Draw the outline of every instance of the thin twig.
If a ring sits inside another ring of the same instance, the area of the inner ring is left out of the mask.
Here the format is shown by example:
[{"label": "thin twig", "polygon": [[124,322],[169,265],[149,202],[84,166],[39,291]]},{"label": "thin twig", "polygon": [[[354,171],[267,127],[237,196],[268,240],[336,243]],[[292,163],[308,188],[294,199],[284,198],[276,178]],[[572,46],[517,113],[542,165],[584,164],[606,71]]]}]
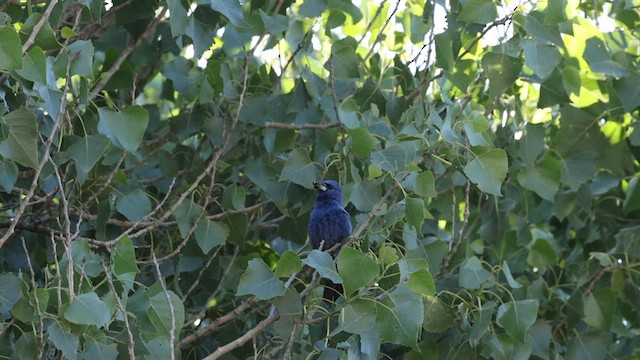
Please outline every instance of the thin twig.
[{"label": "thin twig", "polygon": [[50,132],[43,151],[43,157],[38,166],[33,177],[29,190],[21,202],[15,214],[9,227],[0,239],[0,247],[1,249],[8,239],[13,233],[17,224],[24,213],[31,199],[35,194],[36,189],[38,185],[38,179],[45,165],[50,159],[50,151],[56,134],[64,117],[66,105],[67,104],[66,97],[71,81],[70,68],[72,62],[70,58],[67,64],[65,84],[62,93],[62,99],[53,125]]},{"label": "thin twig", "polygon": [[238,338],[231,342],[223,346],[218,348],[215,352],[202,359],[205,360],[213,360],[217,359],[233,350],[238,348],[256,336],[268,326],[273,323],[279,319],[279,315],[276,313],[272,313],[265,319],[253,328]]},{"label": "thin twig", "polygon": [[157,26],[164,17],[169,8],[164,7],[143,33],[130,45],[121,53],[109,70],[103,73],[100,81],[93,87],[87,99],[90,101],[94,100],[110,80],[120,68],[124,62],[133,51],[141,45],[148,36],[155,30]]},{"label": "thin twig", "polygon": [[30,257],[30,255],[27,249],[25,240],[23,236],[21,236],[22,245],[26,258],[31,277],[30,276],[31,283],[33,290],[34,301],[36,306],[36,311],[38,315],[39,323],[38,340],[39,340],[37,345],[38,349],[38,359],[42,358],[44,350],[44,326],[43,317],[37,291],[37,285],[35,279],[35,274]]},{"label": "thin twig", "polygon": [[128,314],[122,303],[113,283],[111,272],[103,262],[100,262],[104,270],[104,274],[106,274],[106,279],[109,285],[110,289],[113,293],[116,300],[116,304],[119,310],[122,314],[123,319],[125,324],[125,328],[127,332],[128,340],[127,348],[130,360],[135,360],[135,343],[134,339],[128,319]]},{"label": "thin twig", "polygon": [[[44,25],[48,20],[52,12],[58,1],[59,0],[51,0],[41,18],[32,30],[32,31],[28,38],[25,42],[22,47],[22,52],[25,53],[31,46],[35,41],[37,35]],[[71,60],[68,61],[71,62]]]},{"label": "thin twig", "polygon": [[341,127],[340,123],[316,124],[294,124],[275,122],[266,122],[265,125],[266,128],[271,128],[291,130],[297,130],[310,129],[323,130],[336,127]]},{"label": "thin twig", "polygon": [[160,270],[159,264],[157,260],[153,251],[151,252],[154,266],[156,271],[157,279],[161,286],[164,294],[169,306],[171,321],[170,336],[170,340],[169,344],[170,348],[170,359],[173,360],[175,359],[175,339],[176,325],[175,310]]}]

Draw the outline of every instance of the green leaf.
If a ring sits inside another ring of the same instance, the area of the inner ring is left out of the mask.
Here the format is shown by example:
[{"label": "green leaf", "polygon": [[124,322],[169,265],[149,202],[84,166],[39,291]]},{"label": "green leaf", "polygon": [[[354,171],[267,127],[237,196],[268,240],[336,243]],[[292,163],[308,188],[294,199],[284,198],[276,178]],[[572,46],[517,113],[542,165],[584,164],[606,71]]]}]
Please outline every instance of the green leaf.
[{"label": "green leaf", "polygon": [[563,85],[567,94],[579,95],[581,90],[582,82],[580,74],[580,70],[574,66],[568,65],[562,69],[562,77]]},{"label": "green leaf", "polygon": [[[34,45],[46,50],[52,50],[60,48],[61,45],[57,42],[56,36],[49,22],[49,19],[46,19],[35,37]],[[25,22],[23,26],[20,30],[20,36],[24,43],[31,35],[35,27],[42,19],[42,14],[34,11]]]},{"label": "green leaf", "polygon": [[526,299],[528,300],[512,301],[504,304],[499,307],[496,319],[499,326],[501,326],[510,337],[517,341],[524,342],[525,340],[525,335],[530,326],[536,321],[538,308],[539,305],[538,300],[532,299]]},{"label": "green leaf", "polygon": [[408,224],[414,227],[416,231],[420,231],[425,218],[424,213],[424,201],[420,198],[408,197],[405,199],[406,203],[405,212]]},{"label": "green leaf", "polygon": [[225,1],[215,0],[211,0],[211,8],[216,11],[222,14],[234,25],[238,27],[246,27],[247,24],[244,21],[243,12],[242,7],[240,1],[233,0]]},{"label": "green leaf", "polygon": [[368,156],[378,143],[375,137],[365,129],[359,127],[349,131],[350,139],[350,145],[351,149],[356,156],[360,158],[364,158]]},{"label": "green leaf", "polygon": [[75,161],[76,167],[80,172],[87,173],[90,171],[105,151],[109,143],[108,138],[102,135],[88,135],[72,144],[66,151],[67,155]]},{"label": "green leaf", "polygon": [[359,67],[360,63],[353,46],[338,46],[337,42],[332,45],[332,53],[330,59],[325,66],[328,69],[333,69],[333,72],[336,78],[352,79],[360,77]]},{"label": "green leaf", "polygon": [[10,317],[9,311],[13,305],[19,301],[22,296],[22,280],[18,277],[10,273],[6,273],[0,277],[0,316],[6,319]]},{"label": "green leaf", "polygon": [[313,182],[319,178],[320,174],[316,166],[311,160],[306,152],[302,150],[296,149],[290,152],[289,157],[280,175],[279,181],[289,181],[307,188],[311,187]]},{"label": "green leaf", "polygon": [[476,316],[475,321],[472,326],[469,335],[470,339],[473,345],[477,345],[486,332],[488,331],[496,304],[494,301],[489,301],[481,305]]},{"label": "green leaf", "polygon": [[466,289],[477,289],[481,288],[484,283],[488,281],[493,281],[494,277],[490,272],[483,268],[483,266],[479,259],[475,255],[465,261],[461,266],[459,281],[460,286]]},{"label": "green leaf", "polygon": [[135,249],[132,240],[127,236],[126,236],[120,240],[112,252],[113,271],[115,275],[120,275],[128,273],[132,273],[136,274],[139,273],[139,268],[137,267]]},{"label": "green leaf", "polygon": [[9,71],[19,69],[23,67],[21,43],[19,36],[11,27],[0,27],[0,37],[2,40],[0,43],[0,70]]},{"label": "green leaf", "polygon": [[6,193],[11,193],[12,190],[18,178],[19,170],[17,166],[13,161],[7,160],[2,160],[0,163],[0,184]]},{"label": "green leaf", "polygon": [[171,327],[175,326],[175,336],[179,336],[185,319],[185,311],[183,303],[175,293],[169,290],[161,291],[149,298],[149,307],[146,311],[146,313],[153,325],[159,334],[168,338],[170,334]]},{"label": "green leaf", "polygon": [[379,273],[379,268],[376,262],[369,255],[350,247],[343,247],[337,257],[337,262],[338,272],[343,280],[343,287],[347,296],[355,292],[359,289],[372,283],[377,277]]},{"label": "green leaf", "polygon": [[34,169],[38,167],[38,152],[37,148],[38,134],[36,119],[32,111],[22,107],[0,118],[0,124],[6,125],[9,131],[5,135],[5,140],[0,143],[0,154],[4,157],[15,161],[23,165]]},{"label": "green leaf", "polygon": [[426,170],[419,173],[416,178],[414,189],[413,189],[416,194],[422,197],[429,198],[433,198],[437,197],[435,186],[435,179],[432,172],[430,170]]},{"label": "green leaf", "polygon": [[289,19],[287,16],[279,14],[269,15],[265,13],[262,9],[259,9],[259,13],[260,17],[263,22],[266,32],[276,35],[286,31],[289,27],[288,21]]},{"label": "green leaf", "polygon": [[552,338],[552,327],[544,320],[537,320],[528,330],[526,334],[526,343],[530,345],[532,354],[537,356],[543,359],[549,359],[550,346]]},{"label": "green leaf", "polygon": [[288,249],[280,258],[278,262],[274,271],[275,277],[285,277],[295,273],[302,269],[302,263],[298,254]]},{"label": "green leaf", "polygon": [[390,293],[388,298],[384,299],[384,305],[379,305],[377,309],[378,317],[375,328],[381,339],[417,349],[417,341],[420,334],[424,317],[424,309],[422,295],[412,292],[406,285],[402,284]]},{"label": "green leaf", "polygon": [[16,71],[19,75],[28,80],[34,82],[38,82],[44,84],[46,83],[46,66],[45,53],[41,48],[37,47],[33,47],[28,53],[24,55],[23,61],[23,65],[22,69]]},{"label": "green leaf", "polygon": [[522,45],[524,51],[526,64],[531,68],[540,79],[544,79],[548,77],[561,61],[561,55],[556,46],[544,44],[540,44],[535,40],[525,40]]},{"label": "green leaf", "polygon": [[562,160],[561,182],[568,185],[573,192],[578,191],[580,187],[594,177],[596,170],[596,164],[592,153],[585,152],[581,153],[578,153]]},{"label": "green leaf", "polygon": [[501,149],[491,149],[478,155],[464,167],[464,172],[473,183],[477,184],[479,189],[484,192],[498,196],[502,196],[500,188],[502,183],[506,177],[508,166],[507,153]]},{"label": "green leaf", "polygon": [[71,74],[77,75],[88,78],[92,77],[92,71],[94,51],[94,47],[92,42],[88,40],[77,40],[68,46],[67,51],[70,58],[71,64],[69,69]]},{"label": "green leaf", "polygon": [[528,167],[523,169],[518,173],[517,178],[520,185],[527,189],[531,190],[547,201],[554,202],[554,198],[559,188],[561,177],[561,163],[551,152],[547,152],[543,158],[532,167]]},{"label": "green leaf", "polygon": [[629,181],[628,185],[627,190],[623,204],[623,210],[625,214],[627,214],[639,208],[640,208],[640,178],[634,177]]},{"label": "green leaf", "polygon": [[407,282],[408,287],[415,292],[420,294],[425,297],[432,296],[436,294],[435,284],[433,278],[431,274],[427,269],[421,269],[411,274]]},{"label": "green leaf", "polygon": [[617,77],[627,76],[628,70],[618,63],[613,60],[609,54],[605,44],[600,38],[594,36],[586,40],[586,46],[584,52],[584,58],[594,72],[598,72]]},{"label": "green leaf", "polygon": [[640,106],[640,75],[634,74],[629,74],[631,75],[625,76],[618,80],[614,80],[614,88],[622,103],[624,108],[624,112],[630,112],[634,110]]},{"label": "green leaf", "polygon": [[64,318],[72,323],[80,325],[94,325],[102,328],[108,325],[112,314],[110,312],[106,304],[99,298],[95,292],[91,292],[78,295],[69,306],[64,313]]},{"label": "green leaf", "polygon": [[278,309],[279,320],[274,323],[273,327],[277,334],[282,337],[291,336],[294,329],[300,322],[300,319],[303,312],[302,300],[300,295],[295,289],[287,289],[284,295],[274,299],[273,303]]},{"label": "green leaf", "polygon": [[517,289],[522,287],[522,285],[514,279],[509,266],[506,260],[504,260],[502,266],[502,271],[506,278],[507,282],[512,289]]},{"label": "green leaf", "polygon": [[104,108],[98,108],[100,120],[98,128],[100,132],[110,138],[114,145],[125,149],[131,152],[135,152],[140,144],[146,131],[149,119],[149,114],[143,107],[136,105],[125,108],[120,111]]},{"label": "green leaf", "polygon": [[375,325],[377,313],[377,307],[375,301],[368,299],[356,299],[351,301],[341,309],[339,320],[340,329],[347,332],[355,334],[362,334],[372,329]]},{"label": "green leaf", "polygon": [[53,344],[56,348],[60,349],[65,356],[70,360],[74,360],[76,359],[79,347],[79,337],[67,330],[62,328],[59,322],[54,321],[50,323],[47,329],[48,338]]},{"label": "green leaf", "polygon": [[327,253],[323,252],[319,250],[312,250],[305,259],[302,260],[303,263],[317,270],[321,277],[326,278],[337,284],[342,284],[343,280],[340,276],[336,270],[336,266],[334,261],[332,257]]},{"label": "green leaf", "polygon": [[518,79],[522,65],[522,59],[512,57],[503,53],[487,52],[482,59],[482,67],[489,81],[489,95],[492,100],[506,91],[514,85],[516,79]]},{"label": "green leaf", "polygon": [[539,238],[534,240],[528,255],[527,258],[527,263],[534,267],[544,268],[558,264],[558,256],[552,246],[547,240],[542,238]]},{"label": "green leaf", "polygon": [[140,220],[151,212],[151,204],[146,193],[141,190],[137,189],[124,196],[120,197],[117,202],[116,205],[117,210],[129,220],[133,222]]},{"label": "green leaf", "polygon": [[271,299],[275,297],[284,295],[285,291],[284,283],[276,277],[263,260],[259,258],[255,258],[250,260],[247,268],[240,279],[236,295],[240,296],[245,295],[254,295],[263,300]]},{"label": "green leaf", "polygon": [[230,233],[228,226],[224,223],[203,218],[198,223],[195,232],[196,241],[200,247],[204,254],[208,254],[212,249],[225,243]]},{"label": "green leaf", "polygon": [[458,20],[469,23],[486,24],[495,20],[498,15],[495,3],[491,0],[469,0],[464,5],[457,19]]},{"label": "green leaf", "polygon": [[436,297],[435,299],[424,299],[424,315],[423,328],[427,331],[435,333],[441,333],[455,325],[455,318],[451,313],[450,309],[445,306],[440,299]]},{"label": "green leaf", "polygon": [[118,358],[119,352],[116,343],[106,344],[99,342],[94,342],[88,345],[85,342],[84,350],[81,354],[83,359],[102,360],[113,360]]},{"label": "green leaf", "polygon": [[608,348],[609,343],[602,332],[596,332],[589,334],[580,334],[574,338],[574,339],[568,346],[566,358],[568,360],[603,360],[607,358]]},{"label": "green leaf", "polygon": [[169,19],[171,31],[172,35],[174,38],[185,33],[187,27],[189,23],[189,18],[187,15],[187,10],[182,5],[182,0],[167,0],[167,4],[169,9],[170,14]]},{"label": "green leaf", "polygon": [[611,327],[616,308],[616,295],[610,288],[602,288],[586,296],[584,303],[584,321],[591,326],[598,329],[608,331]]},{"label": "green leaf", "polygon": [[181,236],[186,237],[194,224],[196,218],[200,215],[202,211],[202,207],[193,202],[191,199],[187,198],[176,210],[174,214],[178,227]]}]

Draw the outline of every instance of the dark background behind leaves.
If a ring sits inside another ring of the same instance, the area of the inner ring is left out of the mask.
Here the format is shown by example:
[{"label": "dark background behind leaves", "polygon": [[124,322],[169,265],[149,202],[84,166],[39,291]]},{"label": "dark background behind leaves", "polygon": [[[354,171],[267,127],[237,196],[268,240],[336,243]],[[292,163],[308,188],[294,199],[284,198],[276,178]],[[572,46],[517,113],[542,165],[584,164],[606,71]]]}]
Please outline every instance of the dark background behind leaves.
[{"label": "dark background behind leaves", "polygon": [[[337,0],[279,1],[115,1],[108,8],[99,0],[72,1],[0,0],[0,356],[6,358],[114,359],[119,358],[308,358],[505,359],[601,359],[638,357],[640,321],[638,276],[640,247],[639,123],[640,89],[639,56],[640,9],[635,1],[500,3],[491,0],[346,2]],[[354,240],[334,258],[305,246],[307,221],[315,199],[312,182],[324,178],[339,179],[354,226]],[[321,304],[319,276],[343,283],[347,297],[332,305]]]}]

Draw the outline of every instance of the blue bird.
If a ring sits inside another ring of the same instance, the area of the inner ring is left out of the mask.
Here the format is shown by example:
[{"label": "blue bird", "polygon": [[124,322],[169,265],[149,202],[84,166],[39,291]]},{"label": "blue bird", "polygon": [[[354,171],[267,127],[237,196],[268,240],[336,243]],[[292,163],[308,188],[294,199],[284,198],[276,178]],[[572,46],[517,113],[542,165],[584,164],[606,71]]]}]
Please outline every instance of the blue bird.
[{"label": "blue bird", "polygon": [[[318,190],[317,195],[316,203],[311,215],[308,226],[308,233],[311,244],[314,249],[326,250],[330,249],[337,244],[342,242],[352,234],[352,226],[350,217],[348,213],[342,206],[342,191],[338,182],[331,180],[314,182],[314,187]],[[325,288],[323,297],[328,300],[332,301],[342,294],[342,284],[335,284],[327,279],[323,279],[323,284]]]}]

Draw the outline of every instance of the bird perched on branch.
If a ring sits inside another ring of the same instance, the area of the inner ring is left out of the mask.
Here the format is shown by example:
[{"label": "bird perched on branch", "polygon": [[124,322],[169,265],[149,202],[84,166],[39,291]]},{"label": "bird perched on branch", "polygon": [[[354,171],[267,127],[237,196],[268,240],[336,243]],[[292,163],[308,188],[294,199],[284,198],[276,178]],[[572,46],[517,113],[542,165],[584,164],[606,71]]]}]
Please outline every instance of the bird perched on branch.
[{"label": "bird perched on branch", "polygon": [[[338,182],[331,180],[314,182],[314,186],[317,190],[317,196],[316,203],[311,215],[308,226],[308,232],[311,244],[314,249],[325,250],[330,249],[339,243],[343,243],[351,234],[352,230],[352,226],[350,217],[347,211],[342,207],[342,191]],[[323,297],[327,300],[332,301],[338,298],[342,293],[343,289],[341,284],[336,284],[327,279],[323,279],[322,283],[325,287]]]}]

